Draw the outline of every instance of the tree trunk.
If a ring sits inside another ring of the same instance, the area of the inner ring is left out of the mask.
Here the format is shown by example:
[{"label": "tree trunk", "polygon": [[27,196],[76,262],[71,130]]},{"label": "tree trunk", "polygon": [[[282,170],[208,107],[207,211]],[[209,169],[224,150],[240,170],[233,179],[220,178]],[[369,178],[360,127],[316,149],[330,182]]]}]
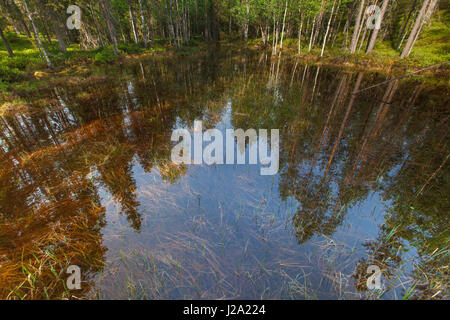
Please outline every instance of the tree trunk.
[{"label": "tree trunk", "polygon": [[261,24],[260,26],[260,30],[263,44],[266,45],[267,40],[267,36]]},{"label": "tree trunk", "polygon": [[429,22],[433,13],[438,0],[431,0],[424,16],[420,27],[417,33],[407,55],[408,55],[411,53],[413,46],[414,48],[415,43],[417,40],[424,25]]},{"label": "tree trunk", "polygon": [[319,35],[321,28],[323,17],[325,12],[325,8],[326,0],[322,0],[319,14],[316,25],[316,30],[313,38],[313,42],[312,44],[313,46],[316,45]]},{"label": "tree trunk", "polygon": [[3,32],[1,26],[0,28],[0,37],[2,38],[4,45],[7,50],[10,57],[13,58],[15,56]]},{"label": "tree trunk", "polygon": [[174,24],[172,16],[172,3],[173,2],[169,1],[168,9],[169,11],[169,24],[170,24],[169,28],[170,34],[173,40],[174,44],[178,47],[178,43],[176,37]]},{"label": "tree trunk", "polygon": [[102,48],[104,46],[101,32],[96,18],[93,12],[93,10],[91,4],[92,3],[89,3],[89,7],[90,13],[94,22],[95,27],[98,37],[98,41],[97,45],[98,45],[98,42]]},{"label": "tree trunk", "polygon": [[330,16],[327,27],[326,32],[324,36],[324,39],[321,54],[321,58],[323,55],[324,51],[328,34],[329,32],[331,22],[333,15],[336,2],[337,1],[334,1]]},{"label": "tree trunk", "polygon": [[65,41],[62,33],[61,30],[58,25],[56,21],[53,25],[54,31],[57,37],[59,47],[61,52],[66,53],[67,51],[67,49]]},{"label": "tree trunk", "polygon": [[[372,51],[375,45],[379,31],[380,30],[376,28],[374,30],[373,28],[372,34],[366,52],[367,53],[373,52]],[[383,3],[379,19],[380,19],[380,25],[383,20],[384,15],[386,11],[387,7],[389,3],[389,0],[384,0]]]},{"label": "tree trunk", "polygon": [[298,37],[298,54],[301,54],[301,35],[303,23],[303,19],[301,17],[300,28],[299,26]]},{"label": "tree trunk", "polygon": [[[343,14],[339,15],[340,4],[341,6],[342,2],[341,0],[336,11],[336,19],[338,19],[338,22],[336,27],[334,27],[334,31],[333,38],[331,46],[331,48],[333,48],[336,40],[339,33],[339,31],[343,18],[345,14],[346,13],[341,13]],[[337,21],[333,22],[336,23],[336,22]]]},{"label": "tree trunk", "polygon": [[272,44],[272,55],[275,55],[276,54],[275,37],[275,27],[276,29],[275,22],[275,14],[274,12],[273,19],[273,27]]},{"label": "tree trunk", "polygon": [[414,1],[408,15],[403,24],[401,30],[399,34],[399,38],[396,46],[396,50],[399,50],[404,36],[403,36],[409,23],[409,21],[415,9],[417,2],[417,0],[414,0]]},{"label": "tree trunk", "polygon": [[311,29],[311,32],[310,39],[308,52],[312,51],[311,50],[313,39],[314,29],[316,18],[317,17],[314,17],[313,22]]},{"label": "tree trunk", "polygon": [[[339,11],[342,0],[337,0],[337,6],[335,11],[335,15],[334,15],[332,20],[331,23],[329,37],[329,39],[330,41],[337,32],[338,31],[337,26],[340,22],[339,17]],[[333,47],[333,46],[334,45],[330,46]]]},{"label": "tree trunk", "polygon": [[29,19],[32,26],[35,39],[37,44],[39,48],[42,52],[46,61],[48,67],[52,69],[52,65],[48,55],[44,47],[43,46],[39,36],[39,32],[34,22],[31,14],[28,7],[26,0],[23,0],[24,7],[27,15]]},{"label": "tree trunk", "polygon": [[422,24],[422,21],[426,10],[430,1],[431,0],[425,0],[419,13],[418,17],[417,17],[413,28],[411,32],[403,50],[400,56],[400,58],[404,58],[404,57],[408,56],[412,48],[414,40],[416,39],[416,35],[418,35],[419,30]]},{"label": "tree trunk", "polygon": [[246,0],[246,20],[244,28],[245,47],[247,50],[248,46],[248,39],[249,21],[249,13],[250,11],[249,0]]},{"label": "tree trunk", "polygon": [[204,3],[204,24],[205,22],[204,31],[204,37],[207,42],[209,39],[208,19],[208,14],[207,16],[208,9],[207,11],[208,5],[208,0],[205,0]]},{"label": "tree trunk", "polygon": [[280,53],[283,47],[283,42],[285,26],[287,10],[288,5],[288,1],[286,0],[285,5],[285,9],[283,19],[282,30],[281,34],[280,47]]},{"label": "tree trunk", "polygon": [[355,53],[357,45],[359,38],[359,30],[361,22],[362,15],[364,7],[365,0],[361,0],[360,6],[358,10],[356,22],[354,29],[350,47],[350,52],[351,54]]},{"label": "tree trunk", "polygon": [[421,25],[419,29],[416,33],[416,36],[414,37],[414,41],[413,41],[407,54],[407,56],[409,56],[418,38],[423,27],[431,18],[431,16],[437,3],[437,0],[431,0],[427,10],[422,20],[422,21]]},{"label": "tree trunk", "polygon": [[429,22],[437,4],[438,0],[431,0],[425,15],[424,22],[427,23]]},{"label": "tree trunk", "polygon": [[136,45],[138,42],[137,32],[135,20],[130,3],[129,5],[129,12],[131,23],[133,34],[133,35]]},{"label": "tree trunk", "polygon": [[15,2],[12,0],[5,0],[4,3],[7,8],[8,11],[13,18],[20,22],[20,23],[28,38],[32,38],[31,33],[23,17],[22,13]]},{"label": "tree trunk", "polygon": [[105,16],[105,17],[110,35],[113,45],[114,49],[114,53],[117,57],[118,53],[119,55],[118,50],[117,43],[116,32],[115,28],[111,20],[111,15],[109,5],[109,0],[101,0],[102,5]]},{"label": "tree trunk", "polygon": [[148,39],[150,42],[154,40],[154,32],[152,22],[152,15],[151,8],[147,5],[148,23],[148,29],[149,39]]},{"label": "tree trunk", "polygon": [[67,51],[66,45],[63,34],[59,25],[59,21],[52,9],[49,9],[49,13],[53,23],[53,29],[57,37],[59,47],[61,52],[66,53]]},{"label": "tree trunk", "polygon": [[[145,22],[145,18],[143,9],[142,2],[143,1],[139,0],[139,6],[141,18],[142,26],[142,31],[144,40],[144,44],[145,48],[148,48],[148,42],[146,26]],[[169,10],[171,10],[170,8]]]}]

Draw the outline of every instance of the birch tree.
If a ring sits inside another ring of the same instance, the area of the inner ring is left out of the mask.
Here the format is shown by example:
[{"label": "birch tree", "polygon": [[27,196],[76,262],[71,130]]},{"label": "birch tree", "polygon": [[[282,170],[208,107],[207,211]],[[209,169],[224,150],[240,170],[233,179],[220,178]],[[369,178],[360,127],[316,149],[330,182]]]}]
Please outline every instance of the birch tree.
[{"label": "birch tree", "polygon": [[425,0],[423,3],[419,13],[417,17],[412,30],[405,45],[400,56],[402,58],[409,56],[416,41],[419,36],[420,32],[425,21],[430,17],[433,10],[437,3],[437,0]]},{"label": "birch tree", "polygon": [[359,31],[361,23],[361,21],[364,9],[365,0],[361,0],[360,3],[360,4],[356,18],[356,21],[354,29],[350,47],[350,52],[351,54],[355,53],[357,45],[359,38]]},{"label": "birch tree", "polygon": [[[372,34],[367,48],[366,53],[371,53],[374,47],[378,36],[379,30],[379,29],[376,25],[375,27],[372,31]],[[389,3],[389,0],[384,0],[382,5],[380,15],[378,19],[379,19],[379,25],[380,27],[383,20],[385,14]]]},{"label": "birch tree", "polygon": [[48,55],[42,43],[39,35],[39,31],[36,26],[33,19],[32,15],[28,7],[26,0],[23,0],[23,3],[25,11],[29,19],[32,26],[33,31],[35,40],[38,47],[44,56],[46,62],[48,67],[52,69],[52,65]]},{"label": "birch tree", "polygon": [[113,45],[114,50],[114,54],[117,55],[119,54],[118,50],[118,46],[116,32],[114,25],[111,18],[111,12],[109,4],[109,0],[101,0],[101,4],[107,24],[108,29]]},{"label": "birch tree", "polygon": [[331,22],[333,15],[336,3],[334,0],[332,8],[328,22],[328,23],[324,37],[321,53],[321,57],[323,56],[326,43],[331,23]]}]

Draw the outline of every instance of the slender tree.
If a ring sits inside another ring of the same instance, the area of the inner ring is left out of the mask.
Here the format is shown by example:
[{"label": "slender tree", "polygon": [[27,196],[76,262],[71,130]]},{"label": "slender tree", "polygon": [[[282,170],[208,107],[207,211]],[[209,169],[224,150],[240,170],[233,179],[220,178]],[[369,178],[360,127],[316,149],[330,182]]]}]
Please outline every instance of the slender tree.
[{"label": "slender tree", "polygon": [[23,4],[25,9],[25,11],[31,23],[34,35],[37,45],[43,54],[48,67],[52,69],[52,65],[48,55],[41,41],[39,34],[39,32],[35,24],[31,13],[28,7],[26,0],[23,0]]},{"label": "slender tree", "polygon": [[66,41],[65,43],[63,32],[61,29],[60,24],[60,19],[58,19],[57,15],[51,7],[50,8],[46,7],[46,9],[48,12],[51,19],[51,22],[53,29],[58,41],[58,45],[61,52],[67,52]]},{"label": "slender tree", "polygon": [[324,37],[321,53],[321,57],[323,56],[326,43],[331,23],[331,22],[333,15],[335,7],[336,1],[335,2],[334,0],[333,5],[330,15],[328,23]]},{"label": "slender tree", "polygon": [[417,0],[414,0],[412,4],[409,12],[406,19],[404,21],[399,34],[398,41],[396,45],[396,49],[399,50],[401,46],[402,41],[404,38],[404,36],[402,36],[406,33],[406,29],[408,25],[412,15],[415,9],[417,4]]},{"label": "slender tree", "polygon": [[[372,31],[372,33],[366,52],[367,53],[373,52],[372,51],[374,47],[378,36],[379,31],[379,28],[375,27]],[[384,0],[382,6],[379,18],[379,25],[381,26],[383,19],[389,3],[389,0]]]},{"label": "slender tree", "polygon": [[288,0],[286,0],[285,4],[285,8],[283,18],[282,28],[281,37],[280,46],[280,50],[282,50],[283,46],[283,42],[285,26],[286,22],[286,16],[288,8]]},{"label": "slender tree", "polygon": [[138,39],[137,32],[136,24],[133,12],[130,3],[128,3],[129,12],[130,18],[132,29],[134,39],[136,44],[138,43]]},{"label": "slender tree", "polygon": [[0,37],[1,37],[5,47],[7,49],[8,53],[8,54],[12,59],[15,56],[13,52],[7,39],[4,34],[1,25],[0,28]]},{"label": "slender tree", "polygon": [[113,46],[114,50],[114,54],[117,55],[119,54],[118,49],[117,39],[116,32],[114,25],[111,18],[111,12],[109,4],[109,0],[101,0],[101,4],[107,24],[107,25]]},{"label": "slender tree", "polygon": [[359,37],[359,33],[364,7],[365,0],[361,0],[360,3],[360,4],[356,18],[356,21],[354,29],[350,47],[350,52],[351,54],[355,53]]},{"label": "slender tree", "polygon": [[142,31],[144,40],[144,45],[147,49],[148,47],[148,42],[146,26],[144,12],[142,2],[142,0],[139,0],[139,6],[141,18],[142,27]]},{"label": "slender tree", "polygon": [[419,29],[421,28],[424,16],[428,6],[430,2],[430,0],[425,0],[422,5],[421,9],[417,17],[412,30],[405,45],[401,54],[400,57],[403,58],[407,57],[410,53],[415,40],[419,33]]},{"label": "slender tree", "polygon": [[300,24],[298,34],[298,54],[301,54],[301,39],[303,23],[303,17],[301,17],[300,20]]}]

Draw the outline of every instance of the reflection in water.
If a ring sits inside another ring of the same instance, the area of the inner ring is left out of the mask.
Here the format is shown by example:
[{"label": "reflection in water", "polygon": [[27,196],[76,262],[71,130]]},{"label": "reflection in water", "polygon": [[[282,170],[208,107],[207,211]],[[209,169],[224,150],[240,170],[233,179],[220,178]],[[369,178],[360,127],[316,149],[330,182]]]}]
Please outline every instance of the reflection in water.
[{"label": "reflection in water", "polygon": [[[266,55],[232,56],[216,52],[203,57],[144,60],[107,70],[101,70],[86,79],[73,77],[24,98],[40,112],[0,117],[1,164],[0,184],[0,297],[5,298],[190,298],[354,298],[370,296],[393,298],[407,294],[419,298],[448,298],[448,246],[449,134],[448,88],[434,87],[415,81],[396,81],[364,91],[360,90],[386,79],[374,74],[353,74],[337,69],[304,65],[281,58],[272,60]],[[260,176],[259,167],[254,165],[178,166],[170,162],[172,129],[192,126],[195,120],[203,120],[205,128],[257,128],[280,129],[280,170],[277,176]],[[383,271],[384,291],[375,293],[366,290],[367,265],[378,264]],[[70,293],[64,286],[67,265],[80,265],[83,277],[82,290]]]}]

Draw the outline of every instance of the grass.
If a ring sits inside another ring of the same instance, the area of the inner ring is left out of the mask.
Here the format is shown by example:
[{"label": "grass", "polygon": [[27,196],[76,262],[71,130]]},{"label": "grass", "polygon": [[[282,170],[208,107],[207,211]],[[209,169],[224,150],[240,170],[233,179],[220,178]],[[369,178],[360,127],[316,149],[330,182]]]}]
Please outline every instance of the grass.
[{"label": "grass", "polygon": [[50,80],[60,77],[89,73],[93,65],[113,64],[124,59],[150,54],[161,54],[168,53],[181,56],[192,55],[200,53],[204,47],[200,41],[193,39],[188,43],[179,48],[173,48],[167,40],[161,39],[155,39],[146,50],[143,44],[126,44],[122,43],[118,44],[119,56],[115,56],[112,45],[94,50],[83,50],[76,44],[68,45],[66,54],[59,51],[57,40],[53,40],[50,42],[42,40],[53,66],[52,70],[49,70],[45,61],[34,41],[23,35],[18,35],[13,32],[6,32],[5,34],[16,56],[10,59],[2,42],[0,42],[0,113],[2,114],[7,111],[9,105],[18,103],[18,97],[15,93],[19,91],[24,93],[48,86]]},{"label": "grass", "polygon": [[[102,267],[102,262],[94,257],[98,255],[90,256],[89,252],[102,252],[101,248],[89,248],[93,243],[95,247],[99,242],[94,241],[90,244],[84,241],[87,237],[94,240],[97,232],[90,226],[86,224],[86,220],[96,219],[100,211],[94,207],[91,211],[86,211],[74,219],[53,225],[44,220],[55,208],[43,208],[36,213],[34,226],[25,228],[23,235],[19,237],[16,235],[14,223],[4,224],[0,233],[0,263],[1,269],[0,280],[2,284],[0,288],[0,299],[71,299],[84,295],[84,290],[88,290],[92,285],[87,272],[83,279],[83,291],[69,291],[66,285],[67,276],[66,271],[70,264],[76,264],[82,266],[83,270],[97,270]],[[13,254],[5,248],[1,240],[9,238],[18,246]],[[31,225],[26,219],[18,219],[17,224]],[[33,227],[38,227],[38,230],[33,230]]]},{"label": "grass", "polygon": [[[12,82],[24,79],[26,73],[38,69],[46,69],[46,64],[38,49],[33,41],[25,36],[16,34],[9,31],[6,36],[12,47],[15,55],[14,59],[9,57],[3,45],[0,45],[0,60],[3,67],[2,80],[4,82]],[[54,40],[50,43],[44,41],[44,46],[48,52],[50,60],[56,66],[83,63],[92,58],[94,51],[80,51],[77,45],[72,45],[67,48],[67,53],[60,52],[57,46],[57,42]]]},{"label": "grass", "polygon": [[[34,41],[23,35],[18,35],[13,32],[6,32],[5,34],[13,50],[15,57],[11,58],[8,55],[3,43],[0,43],[0,93],[7,94],[8,85],[32,80],[35,70],[49,71],[43,57]],[[83,50],[76,44],[68,45],[66,54],[60,51],[56,39],[50,42],[46,41],[41,37],[45,48],[48,54],[54,68],[53,73],[62,69],[85,64],[96,63],[102,64],[114,62],[118,57],[114,55],[112,46],[93,50]],[[164,52],[166,48],[163,41],[157,41],[148,49],[144,49],[140,44],[119,44],[119,58],[129,54],[156,53]]]},{"label": "grass", "polygon": [[440,11],[433,19],[432,23],[425,28],[422,35],[417,41],[408,60],[419,65],[430,65],[450,60],[450,33],[449,31],[450,11]]}]

